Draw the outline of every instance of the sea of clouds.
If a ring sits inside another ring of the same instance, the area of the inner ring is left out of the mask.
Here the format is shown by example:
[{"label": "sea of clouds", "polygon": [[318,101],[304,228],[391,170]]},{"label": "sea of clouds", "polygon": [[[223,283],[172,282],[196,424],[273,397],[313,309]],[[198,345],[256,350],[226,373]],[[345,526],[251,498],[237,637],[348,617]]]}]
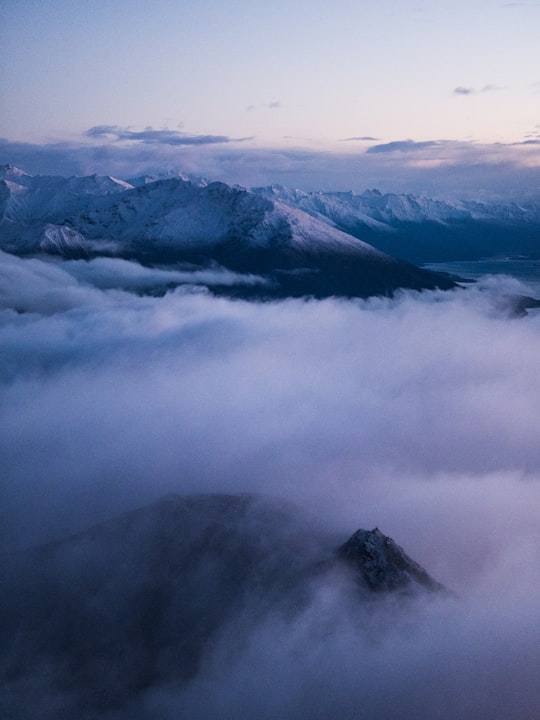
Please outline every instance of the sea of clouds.
[{"label": "sea of clouds", "polygon": [[[354,623],[333,595],[319,598],[293,625],[267,618],[231,657],[227,635],[214,647],[197,678],[181,689],[155,686],[124,717],[318,718],[533,719],[540,705],[537,671],[540,664],[540,438],[538,424],[540,401],[540,314],[512,318],[504,297],[531,290],[503,277],[452,292],[399,293],[395,298],[296,300],[259,304],[214,297],[205,284],[224,281],[225,275],[189,277],[114,260],[49,262],[0,255],[0,513],[0,539],[4,548],[13,550],[57,538],[171,492],[258,492],[291,500],[345,539],[358,527],[379,527],[456,594],[450,599],[416,605],[374,638],[354,631]],[[179,285],[162,295],[145,295],[149,287]],[[320,628],[321,602],[333,621]]]}]

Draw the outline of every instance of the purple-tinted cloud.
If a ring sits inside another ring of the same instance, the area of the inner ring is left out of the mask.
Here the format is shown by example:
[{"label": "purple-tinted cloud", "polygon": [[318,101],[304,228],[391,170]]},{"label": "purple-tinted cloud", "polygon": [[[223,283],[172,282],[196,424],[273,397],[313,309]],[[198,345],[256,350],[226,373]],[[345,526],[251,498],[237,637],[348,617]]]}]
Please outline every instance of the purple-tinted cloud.
[{"label": "purple-tinted cloud", "polygon": [[85,132],[86,137],[119,141],[131,141],[149,144],[162,144],[176,146],[184,146],[218,144],[233,142],[240,142],[252,139],[252,137],[236,138],[220,135],[194,135],[178,131],[165,129],[159,130],[148,128],[142,131],[135,131],[115,125],[99,125],[91,128]]},{"label": "purple-tinted cloud", "polygon": [[427,149],[438,148],[445,144],[441,141],[423,141],[419,142],[409,139],[408,140],[398,141],[392,141],[387,143],[375,145],[367,149],[366,153],[370,154],[399,152],[404,153],[422,151]]},{"label": "purple-tinted cloud", "polygon": [[[177,290],[162,297],[141,297],[136,293],[153,279],[163,284],[163,272],[113,260],[76,261],[60,264],[0,255],[2,322],[0,448],[4,518],[0,530],[6,540],[20,544],[47,532],[50,525],[73,530],[73,523],[89,521],[124,502],[136,504],[169,490],[249,490],[269,492],[328,508],[332,496],[335,514],[347,516],[347,523],[381,524],[413,543],[420,514],[448,544],[444,562],[427,542],[416,541],[420,559],[454,586],[470,575],[469,559],[453,553],[460,532],[442,521],[442,514],[450,513],[459,528],[466,515],[461,499],[470,496],[471,517],[487,491],[476,493],[469,481],[494,488],[490,502],[496,504],[508,487],[520,488],[519,475],[540,473],[540,451],[534,419],[540,396],[537,368],[540,339],[534,318],[506,322],[495,307],[499,292],[519,291],[521,286],[504,281],[459,293],[406,295],[396,300],[293,302],[259,305],[214,298]],[[490,533],[485,496],[482,516],[466,532]]]},{"label": "purple-tinted cloud", "polygon": [[[459,596],[431,602],[391,602],[361,612],[339,585],[325,586],[299,613],[279,612],[266,619],[249,603],[242,619],[223,629],[185,685],[163,682],[158,670],[153,683],[126,708],[106,714],[111,720],[275,718],[425,720],[491,720],[495,717],[531,720],[539,708],[540,627],[536,617],[540,599],[540,451],[536,421],[540,397],[538,317],[508,320],[495,310],[499,293],[522,287],[505,278],[450,293],[404,294],[394,299],[303,301],[251,304],[178,289],[160,297],[140,295],[136,290],[167,272],[111,260],[54,262],[0,255],[0,464],[0,545],[5,548],[53,538],[170,492],[259,492],[289,499],[316,517],[318,525],[345,537],[358,527],[379,526]],[[77,690],[68,682],[57,688],[49,681],[55,668],[41,665],[39,655],[25,666],[26,682],[11,687],[11,716],[56,719]],[[87,600],[103,619],[89,645],[100,661],[100,630],[112,611],[103,598],[122,598],[113,585],[110,596],[95,590]],[[19,664],[26,637],[17,635],[13,659]],[[59,665],[63,668],[66,626],[58,639]],[[153,645],[133,657],[130,669],[156,649]],[[169,652],[156,667],[175,661]],[[69,589],[74,575],[59,578]],[[172,596],[158,603],[173,609]],[[52,631],[42,624],[36,635]]]},{"label": "purple-tinted cloud", "polygon": [[418,142],[407,140],[374,145],[359,156],[358,150],[347,152],[332,152],[291,147],[273,148],[255,148],[246,143],[222,143],[186,145],[140,142],[123,143],[107,139],[105,126],[92,142],[51,143],[40,145],[0,139],[0,163],[16,165],[32,174],[82,175],[95,173],[127,178],[173,170],[247,187],[267,185],[276,183],[309,191],[326,190],[363,191],[368,187],[376,187],[385,192],[411,192],[439,198],[506,199],[535,197],[535,190],[540,182],[540,168],[537,145],[489,144],[443,140],[430,140]]},{"label": "purple-tinted cloud", "polygon": [[459,86],[453,89],[453,95],[459,95],[463,96],[474,95],[485,93],[493,92],[502,90],[503,88],[499,86],[492,84],[488,84],[481,88],[482,89],[477,89],[469,87]]},{"label": "purple-tinted cloud", "polygon": [[355,137],[342,138],[341,137],[340,142],[350,142],[359,141],[363,142],[368,141],[378,141],[378,138],[371,136],[353,136]]},{"label": "purple-tinted cloud", "polygon": [[260,109],[273,110],[280,109],[284,106],[280,101],[276,100],[264,104],[258,105],[251,104],[246,107],[246,112],[251,112]]}]

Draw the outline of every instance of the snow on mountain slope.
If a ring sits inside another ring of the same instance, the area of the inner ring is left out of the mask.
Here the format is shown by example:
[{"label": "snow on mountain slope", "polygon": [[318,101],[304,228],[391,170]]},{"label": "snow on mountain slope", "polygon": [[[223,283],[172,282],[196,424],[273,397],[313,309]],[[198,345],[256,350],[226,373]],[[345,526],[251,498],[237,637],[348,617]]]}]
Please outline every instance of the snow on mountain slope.
[{"label": "snow on mountain slope", "polygon": [[147,174],[128,178],[126,182],[133,187],[139,187],[161,180],[174,179],[178,179],[190,182],[201,187],[210,183],[207,179],[198,177],[190,174],[179,171],[170,170],[157,173]]},{"label": "snow on mountain slope", "polygon": [[254,188],[254,192],[270,199],[278,200],[299,208],[312,215],[339,225],[348,224],[355,221],[375,229],[390,231],[400,223],[424,223],[428,222],[441,224],[456,223],[469,221],[536,223],[540,221],[540,204],[528,203],[523,204],[509,203],[491,204],[468,201],[443,201],[407,194],[382,193],[377,190],[368,190],[361,194],[355,194],[351,192],[306,192],[291,189],[278,185]]},{"label": "snow on mountain slope", "polygon": [[298,208],[331,225],[366,241],[386,253],[417,264],[454,260],[477,259],[503,254],[512,255],[521,254],[533,257],[540,257],[540,202],[514,203],[483,203],[468,201],[444,201],[405,194],[383,194],[377,190],[369,190],[360,195],[349,192],[306,192],[275,186],[255,188],[254,192],[273,201],[281,201]]},{"label": "snow on mountain slope", "polygon": [[80,233],[68,227],[48,223],[42,227],[36,228],[30,228],[21,236],[22,246],[27,248],[31,252],[39,251],[50,254],[56,254],[68,257],[72,254],[78,255],[83,250],[90,252],[90,245]]},{"label": "snow on mountain slope", "polygon": [[90,211],[83,213],[74,213],[67,218],[67,223],[75,226],[88,238],[110,237],[137,248],[154,246],[173,250],[188,247],[211,246],[233,237],[249,238],[253,229],[263,222],[266,212],[272,208],[272,204],[266,200],[242,190],[232,188],[222,183],[212,183],[202,187],[191,182],[179,179],[156,181],[134,189],[95,205]]},{"label": "snow on mountain slope", "polygon": [[[296,189],[291,189],[278,185],[273,185],[266,187],[253,188],[253,192],[273,200],[282,202],[302,210],[314,217],[334,226],[341,225],[345,223],[354,223],[361,222],[367,226],[384,232],[392,229],[381,220],[371,217],[367,211],[363,211],[360,207],[355,207],[337,193],[313,192],[309,193]],[[344,192],[347,197],[358,197]]]},{"label": "snow on mountain slope", "polygon": [[82,178],[32,177],[6,166],[1,185],[2,214],[0,224],[0,248],[18,254],[48,252],[69,257],[111,254],[150,263],[186,262],[199,265],[217,263],[233,271],[259,275],[270,274],[276,296],[295,295],[344,295],[362,296],[391,293],[401,287],[417,289],[454,286],[447,278],[406,264],[379,251],[366,243],[289,203],[218,182],[196,182],[178,177],[158,180],[134,186],[111,178],[94,176]]},{"label": "snow on mountain slope", "polygon": [[85,205],[85,200],[117,193],[132,188],[129,184],[111,177],[94,175],[84,177],[32,176],[17,168],[8,165],[0,167],[0,180],[3,186],[2,203],[0,207],[0,221],[7,220],[22,224],[34,223],[40,220],[54,222],[58,216],[80,208]]},{"label": "snow on mountain slope", "polygon": [[[139,247],[146,243],[170,249],[213,245],[226,241],[241,241],[261,247],[288,244],[300,251],[311,252],[322,249],[328,252],[346,251],[382,257],[380,252],[351,236],[318,221],[302,211],[280,202],[274,203],[258,195],[221,183],[199,184],[180,178],[153,181],[135,188],[109,177],[67,178],[33,177],[10,169],[4,172],[8,195],[3,214],[3,236],[10,241],[12,251],[31,249],[28,228],[39,226],[40,232],[32,234],[37,238],[35,249],[48,249],[41,241],[42,236],[50,237],[52,226],[57,226],[57,234],[75,238],[75,233],[89,241],[106,239]],[[23,239],[22,248],[17,248],[17,232]],[[22,182],[14,182],[13,177],[22,178]],[[45,226],[49,228],[47,232],[40,230]],[[51,252],[55,244],[50,243]]]},{"label": "snow on mountain slope", "polygon": [[[10,166],[4,166],[0,173],[3,187],[1,220],[6,224],[27,227],[41,223],[71,228],[89,240],[104,239],[136,243],[149,242],[172,246],[211,244],[241,238],[260,247],[287,241],[300,250],[310,252],[318,248],[336,252],[346,251],[381,256],[373,247],[335,228],[329,228],[328,219],[332,207],[337,209],[342,201],[322,193],[308,194],[275,187],[271,191],[253,193],[221,183],[195,182],[180,174],[162,179],[147,177],[133,179],[137,186],[106,176],[73,177],[69,178],[40,176],[34,177]],[[384,227],[382,223],[363,214],[363,221],[376,227]],[[7,233],[15,241],[16,229]]]},{"label": "snow on mountain slope", "polygon": [[8,251],[22,253],[43,252],[70,256],[74,254],[88,254],[92,250],[90,242],[75,228],[65,223],[65,218],[70,213],[83,211],[101,198],[131,189],[132,185],[108,176],[69,177],[32,176],[17,168],[7,165],[0,167],[0,246]]},{"label": "snow on mountain slope", "polygon": [[309,254],[315,249],[326,252],[363,254],[381,259],[390,260],[387,256],[370,245],[338,229],[322,223],[319,219],[301,210],[277,201],[274,205],[274,212],[281,218],[285,217],[291,230],[291,241],[293,246]]},{"label": "snow on mountain slope", "polygon": [[381,258],[383,254],[367,244],[314,218],[300,210],[279,202],[271,202],[240,188],[233,188],[223,183],[195,184],[188,180],[177,178],[152,182],[96,205],[90,210],[73,214],[66,219],[67,224],[76,227],[87,239],[107,238],[129,242],[135,247],[152,244],[170,249],[210,246],[225,242],[242,241],[255,247],[275,247],[280,244],[308,253],[318,251],[363,253]]}]

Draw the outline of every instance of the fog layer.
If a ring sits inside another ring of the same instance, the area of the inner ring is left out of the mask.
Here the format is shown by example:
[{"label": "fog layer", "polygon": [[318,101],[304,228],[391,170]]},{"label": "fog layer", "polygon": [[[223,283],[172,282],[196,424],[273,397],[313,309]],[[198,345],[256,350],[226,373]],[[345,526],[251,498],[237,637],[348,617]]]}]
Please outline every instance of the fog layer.
[{"label": "fog layer", "polygon": [[[261,492],[292,500],[346,539],[357,527],[381,527],[442,582],[456,591],[459,600],[419,608],[372,643],[352,628],[350,617],[332,595],[320,598],[293,627],[268,621],[249,634],[239,653],[225,662],[232,647],[225,637],[209,656],[200,676],[182,691],[157,686],[130,712],[129,717],[240,717],[239,708],[248,709],[245,717],[492,718],[498,715],[532,720],[540,702],[535,675],[540,661],[537,613],[540,597],[540,446],[538,428],[540,400],[540,315],[510,318],[505,296],[528,289],[503,278],[464,290],[401,295],[393,299],[294,301],[260,304],[219,299],[189,283],[158,297],[133,294],[145,288],[145,271],[125,263],[51,263],[2,255],[0,267],[1,338],[0,375],[1,540],[6,548],[23,547],[60,536],[169,492]],[[332,604],[333,624],[323,636],[313,629],[319,602]],[[170,276],[173,284],[187,280]]]}]

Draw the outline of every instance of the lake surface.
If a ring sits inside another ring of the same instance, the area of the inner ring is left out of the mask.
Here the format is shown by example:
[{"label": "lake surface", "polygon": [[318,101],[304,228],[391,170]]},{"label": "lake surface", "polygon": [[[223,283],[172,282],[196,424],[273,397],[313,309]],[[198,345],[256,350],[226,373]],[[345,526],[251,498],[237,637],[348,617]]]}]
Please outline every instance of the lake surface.
[{"label": "lake surface", "polygon": [[458,261],[439,263],[431,263],[423,265],[424,268],[440,272],[444,272],[459,276],[464,279],[477,280],[488,275],[507,275],[530,285],[539,298],[540,294],[540,260],[528,258],[493,258],[484,260],[468,261]]}]

